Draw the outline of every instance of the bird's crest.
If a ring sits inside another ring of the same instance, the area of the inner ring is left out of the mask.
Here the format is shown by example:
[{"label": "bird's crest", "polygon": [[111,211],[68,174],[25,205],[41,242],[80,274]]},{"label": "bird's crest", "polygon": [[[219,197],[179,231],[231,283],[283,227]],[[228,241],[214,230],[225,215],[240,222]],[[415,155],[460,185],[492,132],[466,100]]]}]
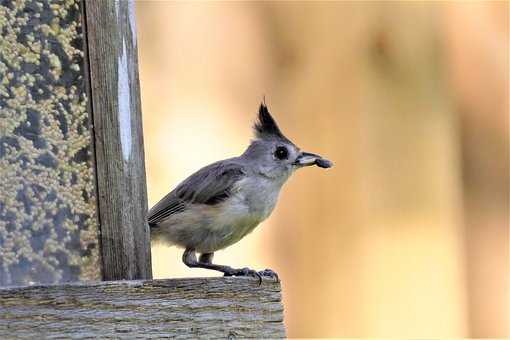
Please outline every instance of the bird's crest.
[{"label": "bird's crest", "polygon": [[283,134],[280,130],[274,119],[271,115],[264,101],[259,107],[258,118],[253,127],[255,134],[256,139],[281,139],[290,142]]}]

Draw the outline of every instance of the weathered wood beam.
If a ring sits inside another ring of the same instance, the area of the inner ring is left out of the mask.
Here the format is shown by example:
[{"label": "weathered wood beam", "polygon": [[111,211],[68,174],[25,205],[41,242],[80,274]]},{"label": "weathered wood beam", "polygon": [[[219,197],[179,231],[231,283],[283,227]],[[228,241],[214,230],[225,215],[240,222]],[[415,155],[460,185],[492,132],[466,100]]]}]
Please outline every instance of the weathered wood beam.
[{"label": "weathered wood beam", "polygon": [[103,0],[103,1],[83,1],[90,77],[90,94],[95,138],[96,168],[101,236],[103,280],[137,279],[147,279],[152,277],[151,269],[149,229],[146,220],[147,204],[142,125],[137,57],[136,29],[134,15],[134,6],[132,1],[123,1]]},{"label": "weathered wood beam", "polygon": [[217,338],[278,338],[285,337],[280,283],[265,278],[260,286],[257,279],[246,278],[220,277],[218,278],[202,278],[136,281],[122,281],[8,288],[0,288],[0,338],[24,338],[71,337],[75,338],[142,337]]}]

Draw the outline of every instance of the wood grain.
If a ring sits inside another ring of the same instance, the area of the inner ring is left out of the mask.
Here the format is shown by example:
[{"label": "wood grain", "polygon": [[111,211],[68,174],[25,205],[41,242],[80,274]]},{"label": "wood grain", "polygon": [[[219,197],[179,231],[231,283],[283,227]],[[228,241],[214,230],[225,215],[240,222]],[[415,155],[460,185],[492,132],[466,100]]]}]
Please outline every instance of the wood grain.
[{"label": "wood grain", "polygon": [[101,247],[104,280],[133,279],[146,279],[152,277],[151,269],[149,229],[146,222],[147,202],[142,126],[137,58],[136,31],[134,19],[134,6],[132,1],[104,1],[84,1],[84,8],[88,49],[88,57],[92,111],[94,127],[99,214],[101,233]]},{"label": "wood grain", "polygon": [[222,277],[216,278],[172,279],[168,280],[99,282],[90,284],[73,284],[0,289],[0,338],[45,338],[49,337],[98,338],[133,338],[166,337],[189,338],[276,338],[285,337],[281,299],[281,285],[270,279],[265,279],[260,287],[257,279],[248,278]]}]

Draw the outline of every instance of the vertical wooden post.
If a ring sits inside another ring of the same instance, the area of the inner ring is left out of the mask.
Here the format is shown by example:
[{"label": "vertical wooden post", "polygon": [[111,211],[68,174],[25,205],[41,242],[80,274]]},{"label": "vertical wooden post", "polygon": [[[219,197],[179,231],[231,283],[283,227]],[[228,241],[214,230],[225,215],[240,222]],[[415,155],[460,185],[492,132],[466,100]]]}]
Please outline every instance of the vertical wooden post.
[{"label": "vertical wooden post", "polygon": [[84,7],[90,78],[90,96],[94,128],[98,193],[104,280],[133,279],[151,279],[150,239],[148,226],[146,222],[147,200],[145,177],[144,154],[137,57],[136,29],[134,15],[134,5],[132,1],[83,1]]}]

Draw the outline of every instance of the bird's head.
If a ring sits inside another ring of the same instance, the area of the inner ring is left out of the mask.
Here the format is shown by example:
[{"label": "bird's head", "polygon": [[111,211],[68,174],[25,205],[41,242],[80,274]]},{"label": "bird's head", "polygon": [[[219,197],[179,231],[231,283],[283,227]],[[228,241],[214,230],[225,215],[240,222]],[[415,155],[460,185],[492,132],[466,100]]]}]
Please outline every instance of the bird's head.
[{"label": "bird's head", "polygon": [[258,118],[253,127],[255,138],[242,156],[253,165],[257,172],[267,177],[277,179],[287,179],[295,170],[306,166],[317,165],[320,167],[327,168],[332,166],[331,162],[316,154],[302,151],[282,133],[269,111],[264,102],[259,107]]}]

